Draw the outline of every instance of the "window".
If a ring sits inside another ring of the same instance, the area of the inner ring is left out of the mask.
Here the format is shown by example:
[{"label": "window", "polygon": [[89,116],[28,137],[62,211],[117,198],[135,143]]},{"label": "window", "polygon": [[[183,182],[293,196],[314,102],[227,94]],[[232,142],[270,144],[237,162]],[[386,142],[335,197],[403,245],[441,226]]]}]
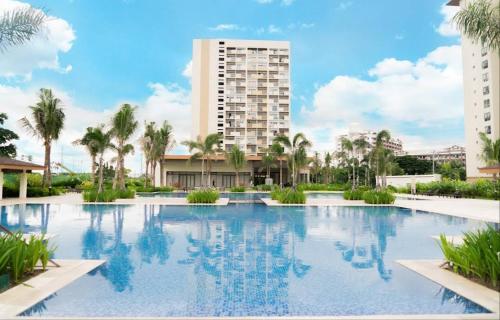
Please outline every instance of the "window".
[{"label": "window", "polygon": [[485,133],[487,134],[491,134],[491,126],[487,125],[489,126],[485,126]]},{"label": "window", "polygon": [[224,58],[219,58],[219,61],[224,61]]},{"label": "window", "polygon": [[488,73],[484,73],[482,76],[483,82],[489,81],[488,80]]},{"label": "window", "polygon": [[483,86],[483,95],[485,95],[489,94],[489,86],[485,86],[484,88]]},{"label": "window", "polygon": [[224,82],[218,82],[219,87],[220,86],[223,86],[224,84]]},{"label": "window", "polygon": [[489,121],[491,119],[491,115],[490,112],[488,112],[484,114],[484,121]]},{"label": "window", "polygon": [[224,69],[224,66],[219,66],[219,69]]},{"label": "window", "polygon": [[218,110],[223,110],[223,107],[218,107]]},{"label": "window", "polygon": [[483,47],[481,50],[481,56],[485,56],[486,55],[488,51],[486,47]]},{"label": "window", "polygon": [[223,127],[223,125],[224,124],[220,123],[219,122],[218,127]]},{"label": "window", "polygon": [[218,74],[218,76],[223,78],[224,76],[224,74]]},{"label": "window", "polygon": [[219,53],[224,53],[224,51],[225,50],[221,49],[220,48]]},{"label": "window", "polygon": [[488,60],[484,60],[483,62],[482,60],[482,68],[484,69],[488,68]]},{"label": "window", "polygon": [[487,99],[483,101],[484,108],[489,108],[490,106],[490,101],[491,100]]},{"label": "window", "polygon": [[225,100],[223,98],[219,98],[218,101],[219,102],[223,102]]},{"label": "window", "polygon": [[220,94],[223,94],[224,92],[224,90],[218,90],[219,95]]}]

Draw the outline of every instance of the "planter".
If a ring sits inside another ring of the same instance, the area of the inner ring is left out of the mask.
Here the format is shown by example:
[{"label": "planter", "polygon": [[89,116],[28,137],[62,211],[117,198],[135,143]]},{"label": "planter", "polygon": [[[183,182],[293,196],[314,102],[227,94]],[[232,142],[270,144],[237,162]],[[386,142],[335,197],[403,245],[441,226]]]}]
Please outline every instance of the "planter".
[{"label": "planter", "polygon": [[9,274],[4,274],[0,275],[0,292],[4,291],[9,288],[10,281],[10,277]]}]

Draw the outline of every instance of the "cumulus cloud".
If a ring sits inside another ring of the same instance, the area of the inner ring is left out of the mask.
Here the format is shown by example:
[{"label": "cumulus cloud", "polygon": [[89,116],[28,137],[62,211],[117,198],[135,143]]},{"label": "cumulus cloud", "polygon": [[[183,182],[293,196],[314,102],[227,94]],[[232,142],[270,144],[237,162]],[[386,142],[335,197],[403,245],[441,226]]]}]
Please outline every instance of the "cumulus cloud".
[{"label": "cumulus cloud", "polygon": [[[0,77],[9,77],[7,78],[19,77],[30,80],[33,69],[51,69],[63,73],[69,72],[73,69],[71,65],[61,66],[59,57],[60,53],[68,52],[71,48],[76,37],[74,31],[68,22],[60,18],[52,16],[48,16],[44,24],[40,33],[35,36],[29,41],[22,45],[8,48],[6,52],[0,53]],[[10,11],[17,8],[25,8],[31,5],[13,0],[2,0],[0,3],[0,13]]]},{"label": "cumulus cloud", "polygon": [[[439,47],[415,62],[391,58],[385,59],[375,65],[368,73],[373,79],[364,79],[356,77],[343,75],[336,77],[329,82],[318,87],[313,97],[312,106],[304,106],[301,110],[302,125],[312,133],[315,140],[328,141],[330,146],[334,143],[336,134],[332,134],[332,129],[325,129],[325,123],[329,123],[329,128],[336,128],[336,132],[347,131],[348,125],[354,122],[358,122],[366,129],[394,128],[404,134],[401,124],[410,123],[414,126],[431,130],[438,130],[446,123],[461,123],[463,116],[462,76],[461,50],[460,45]],[[419,140],[412,137],[411,141]]]},{"label": "cumulus cloud", "polygon": [[283,0],[279,1],[269,0],[256,0],[257,3],[262,4],[270,4],[274,2],[278,2],[283,6],[289,6],[295,1],[293,0]]},{"label": "cumulus cloud", "polygon": [[190,60],[186,65],[182,72],[182,75],[190,80],[192,77],[192,60]]},{"label": "cumulus cloud", "polygon": [[[141,151],[137,142],[142,130],[145,121],[154,121],[159,124],[164,120],[168,120],[174,128],[175,139],[179,142],[190,138],[191,115],[190,96],[189,92],[175,84],[167,85],[153,83],[148,85],[152,92],[150,96],[143,102],[129,102],[134,105],[139,105],[136,115],[141,127],[131,141],[136,147],[135,155],[128,157],[126,165],[136,174],[140,173],[141,161]],[[62,106],[66,115],[64,133],[53,146],[53,161],[60,161],[62,152],[64,164],[76,170],[88,170],[90,163],[84,149],[72,145],[73,141],[79,138],[88,126],[95,126],[101,123],[108,125],[113,114],[119,109],[119,104],[99,110],[94,110],[84,106],[78,106],[74,101],[71,95],[64,91],[55,88],[53,90],[55,95],[62,100]],[[41,142],[35,139],[24,131],[20,126],[18,120],[23,117],[30,115],[29,106],[35,104],[37,100],[38,89],[22,89],[16,86],[0,85],[0,112],[6,112],[9,117],[5,125],[19,134],[20,139],[17,143],[19,155],[32,155],[35,162],[43,163],[43,148]],[[107,154],[107,160],[111,159],[112,154]],[[179,152],[184,150],[177,148]]]},{"label": "cumulus cloud", "polygon": [[218,25],[214,27],[210,27],[209,30],[214,31],[231,31],[242,30],[242,29],[239,25],[235,24],[218,24]]},{"label": "cumulus cloud", "polygon": [[452,21],[453,17],[460,8],[456,6],[447,6],[445,1],[441,7],[440,12],[443,18],[443,20],[440,24],[436,29],[439,34],[443,36],[450,37],[459,36],[460,33]]}]

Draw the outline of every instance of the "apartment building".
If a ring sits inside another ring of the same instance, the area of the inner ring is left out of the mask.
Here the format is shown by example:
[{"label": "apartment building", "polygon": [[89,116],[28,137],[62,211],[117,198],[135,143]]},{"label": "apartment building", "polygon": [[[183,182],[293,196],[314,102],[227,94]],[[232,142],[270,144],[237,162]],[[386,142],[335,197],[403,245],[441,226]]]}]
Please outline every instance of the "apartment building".
[{"label": "apartment building", "polygon": [[443,149],[433,150],[416,150],[398,153],[397,156],[401,156],[406,155],[413,156],[420,160],[424,160],[433,161],[439,164],[452,161],[458,161],[466,165],[466,152],[465,148],[461,146],[454,145]]},{"label": "apartment building", "polygon": [[260,155],[271,144],[274,137],[280,134],[289,135],[290,119],[290,43],[285,41],[241,40],[219,39],[194,39],[193,44],[192,106],[193,112],[192,139],[215,133],[219,133],[221,144],[225,150],[229,150],[236,144],[249,155]]},{"label": "apartment building", "polygon": [[[498,51],[491,51],[478,42],[473,41],[465,37],[462,37],[463,78],[464,98],[464,106],[466,163],[467,180],[473,180],[483,177],[491,177],[491,175],[481,174],[478,169],[486,165],[480,160],[481,148],[481,141],[479,137],[479,132],[484,132],[490,139],[495,140],[500,138],[500,60]],[[451,6],[464,6],[474,0],[452,0],[447,3]],[[489,0],[493,6],[498,6],[499,0]]]},{"label": "apartment building", "polygon": [[[347,134],[341,135],[337,137],[337,151],[341,151],[341,142],[343,138],[349,139],[349,140],[353,141],[358,139],[363,138],[370,144],[369,151],[376,143],[376,139],[378,132],[374,131],[367,130],[365,131],[351,131]],[[395,153],[400,153],[403,149],[403,144],[401,140],[396,138],[391,138],[390,140],[384,143],[385,148],[391,150]]]}]

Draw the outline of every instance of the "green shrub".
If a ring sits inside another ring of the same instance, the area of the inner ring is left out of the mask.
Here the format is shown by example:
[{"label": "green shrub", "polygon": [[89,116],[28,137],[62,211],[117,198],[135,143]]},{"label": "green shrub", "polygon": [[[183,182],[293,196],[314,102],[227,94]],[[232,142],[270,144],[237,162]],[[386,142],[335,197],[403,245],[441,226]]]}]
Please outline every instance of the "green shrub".
[{"label": "green shrub", "polygon": [[276,200],[280,203],[285,204],[304,204],[306,201],[306,196],[304,192],[300,190],[295,190],[291,188],[286,188],[282,189],[274,189],[271,193],[271,199]]},{"label": "green shrub", "polygon": [[391,185],[388,185],[386,188],[387,190],[393,193],[394,193],[398,192],[397,188]]},{"label": "green shrub", "polygon": [[170,192],[174,191],[174,188],[170,186],[158,187],[154,187],[150,186],[146,187],[142,186],[139,186],[135,187],[136,192]]},{"label": "green shrub", "polygon": [[52,186],[55,187],[59,187],[74,188],[79,185],[81,185],[83,181],[79,176],[73,175],[64,175],[60,174],[62,175],[54,175],[52,178]]},{"label": "green shrub", "polygon": [[42,187],[43,183],[43,177],[41,174],[35,173],[30,173],[32,174],[28,174],[27,179],[28,177],[28,187]]},{"label": "green shrub", "polygon": [[121,199],[131,199],[135,198],[135,190],[131,189],[128,189],[124,190],[116,190],[116,198]]},{"label": "green shrub", "polygon": [[112,202],[116,200],[118,196],[116,191],[109,189],[107,189],[100,193],[98,193],[96,189],[93,189],[89,190],[85,190],[83,193],[83,198],[85,202]]},{"label": "green shrub", "polygon": [[[488,180],[480,179],[472,183],[456,180],[447,180],[424,183],[416,183],[416,192],[419,194],[427,194],[439,196],[450,195],[471,198],[479,198],[500,200],[500,181],[495,182]],[[398,189],[398,192],[410,193],[410,189],[407,187]]]},{"label": "green shrub", "polygon": [[271,191],[279,186],[275,185],[271,185],[261,184],[263,185],[258,185],[254,187],[255,190],[260,191]]},{"label": "green shrub", "polygon": [[470,278],[477,278],[489,284],[498,290],[500,286],[500,261],[499,257],[500,247],[500,232],[490,225],[487,229],[464,233],[463,244],[458,246],[449,243],[444,235],[440,235],[440,246],[445,258],[454,272],[458,273]]},{"label": "green shrub", "polygon": [[94,188],[95,187],[93,183],[90,181],[83,181],[81,185],[76,187],[82,190],[89,190]]},{"label": "green shrub", "polygon": [[344,191],[343,196],[344,199],[347,200],[363,200],[363,195],[366,190],[363,189],[363,188],[359,188],[357,189]]},{"label": "green shrub", "polygon": [[311,183],[307,184],[300,184],[297,186],[297,190],[304,191],[342,191],[346,189],[346,184],[324,184],[314,183]]},{"label": "green shrub", "polygon": [[395,196],[390,192],[387,190],[378,191],[374,190],[370,190],[372,191],[365,191],[363,194],[363,199],[365,203],[372,204],[393,204],[395,200]]},{"label": "green shrub", "polygon": [[245,192],[246,188],[245,190],[245,187],[241,186],[236,186],[234,187],[233,187],[229,190],[232,192]]},{"label": "green shrub", "polygon": [[202,190],[196,190],[189,193],[187,197],[187,201],[190,203],[215,203],[219,198],[219,192],[215,190],[211,189],[204,189]]},{"label": "green shrub", "polygon": [[53,188],[33,187],[28,187],[27,190],[27,196],[30,197],[43,197],[50,196],[59,195],[63,192],[58,188]]},{"label": "green shrub", "polygon": [[18,283],[24,278],[34,273],[36,265],[40,264],[43,270],[45,270],[49,259],[55,249],[47,248],[47,242],[41,237],[36,237],[33,235],[26,241],[22,238],[22,233],[10,234],[3,233],[5,234],[0,234],[0,275],[5,274],[9,274],[14,283]]}]

